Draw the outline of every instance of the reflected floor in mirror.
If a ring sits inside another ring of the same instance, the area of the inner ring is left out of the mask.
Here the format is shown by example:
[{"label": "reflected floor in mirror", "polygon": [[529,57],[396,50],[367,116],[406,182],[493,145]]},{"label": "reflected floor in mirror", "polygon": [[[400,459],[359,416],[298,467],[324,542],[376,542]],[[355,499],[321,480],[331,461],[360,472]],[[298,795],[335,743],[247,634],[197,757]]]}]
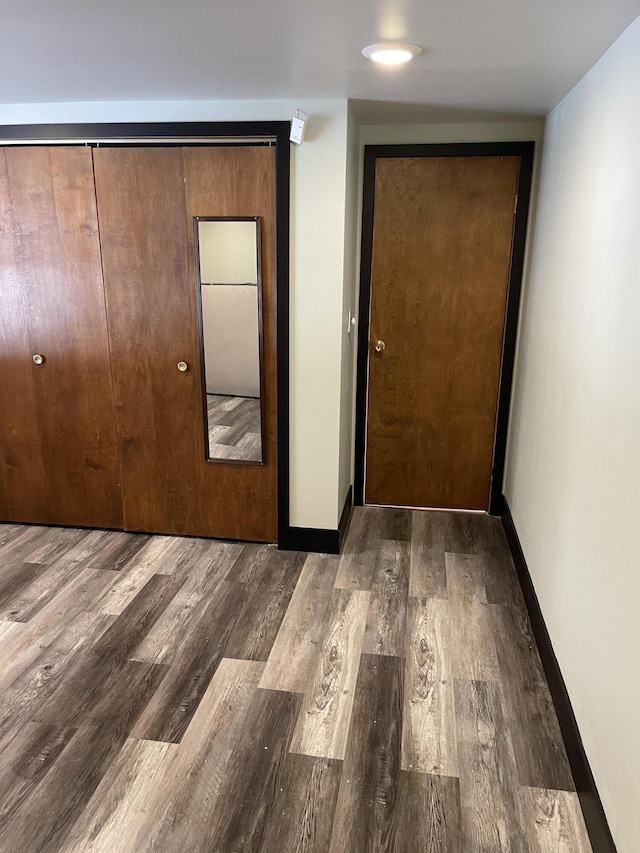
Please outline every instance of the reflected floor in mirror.
[{"label": "reflected floor in mirror", "polygon": [[207,406],[209,433],[209,456],[213,459],[225,459],[258,462],[262,461],[261,423],[260,412],[260,399],[252,398],[207,394]]}]

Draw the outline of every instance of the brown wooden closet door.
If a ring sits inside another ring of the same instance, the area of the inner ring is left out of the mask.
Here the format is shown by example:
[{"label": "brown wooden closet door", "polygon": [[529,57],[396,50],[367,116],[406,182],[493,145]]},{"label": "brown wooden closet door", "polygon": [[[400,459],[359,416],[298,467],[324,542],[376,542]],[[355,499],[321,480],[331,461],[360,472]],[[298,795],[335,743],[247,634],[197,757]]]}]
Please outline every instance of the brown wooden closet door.
[{"label": "brown wooden closet door", "polygon": [[[265,147],[173,148],[100,148],[95,153],[95,172],[111,345],[126,529],[268,541],[277,539],[276,456],[275,150]],[[263,216],[264,385],[267,431],[264,466],[205,461],[205,416],[196,297],[193,216]],[[187,361],[189,368],[184,374],[176,368],[179,361]]]},{"label": "brown wooden closet door", "polygon": [[[365,502],[403,506],[488,509],[516,193],[520,157],[401,157],[376,160],[369,347]],[[385,343],[381,353],[375,350],[377,340]]]},{"label": "brown wooden closet door", "polygon": [[[122,520],[115,429],[91,150],[78,147],[28,147],[0,149],[0,330],[1,366],[0,395],[0,518],[69,525],[120,527]],[[39,367],[33,360],[36,353],[45,359]]]}]

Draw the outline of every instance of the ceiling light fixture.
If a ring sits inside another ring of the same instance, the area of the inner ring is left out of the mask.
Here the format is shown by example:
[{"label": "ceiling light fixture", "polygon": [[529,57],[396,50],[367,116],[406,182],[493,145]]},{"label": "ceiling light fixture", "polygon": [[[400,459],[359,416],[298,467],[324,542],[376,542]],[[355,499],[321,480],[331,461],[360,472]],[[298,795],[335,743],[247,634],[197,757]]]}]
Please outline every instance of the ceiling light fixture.
[{"label": "ceiling light fixture", "polygon": [[402,64],[423,53],[423,49],[416,45],[403,43],[382,43],[368,46],[364,48],[362,52],[364,56],[375,62],[388,65],[397,65]]}]

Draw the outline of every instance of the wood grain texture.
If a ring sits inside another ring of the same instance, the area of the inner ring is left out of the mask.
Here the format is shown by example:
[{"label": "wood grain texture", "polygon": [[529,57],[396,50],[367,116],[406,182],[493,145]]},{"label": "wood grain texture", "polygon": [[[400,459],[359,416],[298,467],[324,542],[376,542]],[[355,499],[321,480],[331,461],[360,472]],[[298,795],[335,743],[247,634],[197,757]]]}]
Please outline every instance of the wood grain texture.
[{"label": "wood grain texture", "polygon": [[399,853],[460,853],[465,849],[462,844],[459,779],[445,776],[411,772],[401,770],[398,797],[401,805],[400,812],[401,817],[397,824],[393,850]]},{"label": "wood grain texture", "polygon": [[376,563],[376,573],[373,580],[366,628],[363,644],[363,653],[402,656],[405,652],[406,614],[409,580],[409,544],[405,541],[385,540],[380,541],[380,556]]},{"label": "wood grain texture", "polygon": [[338,573],[335,584],[336,588],[370,590],[376,573],[379,556],[379,543],[380,539],[379,522],[385,511],[374,508],[360,508],[356,507],[343,546]]},{"label": "wood grain texture", "polygon": [[[121,527],[122,517],[110,365],[91,153],[90,148],[57,146],[15,147],[0,150],[0,348],[3,380],[0,384],[0,443],[4,449],[0,463],[0,518],[74,525]],[[39,367],[31,359],[36,352],[45,358]]]},{"label": "wood grain texture", "polygon": [[262,848],[262,840],[269,824],[278,820],[280,815],[273,810],[278,800],[272,793],[285,786],[288,775],[289,746],[302,697],[296,694],[258,689],[255,693],[240,739],[229,757],[221,783],[217,803],[211,815],[209,831],[215,841],[212,847],[218,851],[242,850],[257,851]]},{"label": "wood grain texture", "polygon": [[329,849],[333,820],[342,770],[342,762],[332,759],[318,758],[290,753],[285,759],[280,787],[276,791],[259,848],[262,851],[291,851],[295,853],[326,853]]},{"label": "wood grain texture", "polygon": [[[102,148],[94,151],[94,160],[117,422],[125,525],[127,529],[266,541],[276,540],[276,367],[275,196],[275,161],[273,149],[265,147],[201,148]],[[193,241],[193,216],[262,216],[264,348],[264,379],[266,418],[265,465],[207,464],[205,452],[206,406],[201,373]],[[190,370],[181,374],[175,365],[186,360]]]},{"label": "wood grain texture", "polygon": [[412,514],[412,529],[410,559],[409,595],[413,597],[434,597],[447,598],[447,593],[445,562],[444,531],[444,514],[415,511]]},{"label": "wood grain texture", "polygon": [[528,852],[526,832],[518,797],[518,782],[514,755],[505,720],[500,690],[498,686],[476,681],[455,681],[456,722],[460,768],[460,785],[462,816],[462,849],[471,853],[483,853],[488,850]]},{"label": "wood grain texture", "polygon": [[195,853],[215,849],[215,838],[211,832],[211,817],[220,797],[223,780],[229,760],[241,737],[248,719],[264,663],[224,659],[216,671],[180,744],[172,746],[159,772],[158,784],[150,790],[144,815],[138,826],[132,826],[130,840],[120,853],[144,853],[161,850],[166,853],[188,850]]},{"label": "wood grain texture", "polygon": [[521,802],[527,827],[531,828],[531,839],[529,846],[532,853],[554,853],[558,851],[565,853],[592,853],[577,793],[525,787],[520,789]]},{"label": "wood grain texture", "polygon": [[[395,157],[376,160],[371,285],[371,305],[365,496],[368,503],[400,506],[486,509],[488,505],[497,402],[519,164],[519,157]],[[387,346],[378,354],[373,345],[380,338]]]},{"label": "wood grain texture", "polygon": [[304,692],[309,688],[320,649],[334,582],[340,559],[336,556],[312,554],[307,556],[283,620],[268,657],[260,684],[263,688],[296,692]]},{"label": "wood grain texture", "polygon": [[328,610],[327,625],[311,685],[306,693],[291,746],[292,752],[322,757],[343,759],[346,748],[357,677],[370,597],[368,592],[356,590],[335,590]]},{"label": "wood grain texture", "polygon": [[454,678],[482,681],[499,681],[500,677],[489,609],[487,605],[485,583],[486,564],[483,558],[471,555],[446,554],[446,568],[451,617],[451,652],[452,670]]},{"label": "wood grain texture", "polygon": [[[356,534],[346,567],[340,557],[280,552],[274,547],[173,537],[0,525],[0,587],[5,598],[0,620],[0,846],[3,852],[82,853],[199,853],[387,850],[396,853],[495,853],[590,853],[575,792],[557,786],[573,786],[523,604],[488,604],[489,593],[508,602],[513,588],[492,520],[474,515],[426,512],[426,522],[414,524],[415,514],[356,507]],[[441,555],[443,566],[429,576],[420,561],[416,585],[435,594],[410,597],[411,554]],[[335,588],[343,565],[342,583],[366,583],[371,590]],[[405,620],[404,645],[396,643]]]},{"label": "wood grain texture", "polygon": [[504,693],[506,713],[516,756],[520,785],[572,791],[574,786],[556,715],[526,612],[517,608],[490,606],[495,641]]},{"label": "wood grain texture", "polygon": [[433,598],[411,599],[409,603],[406,638],[406,661],[402,769],[449,776],[458,776],[458,768],[453,693],[449,605],[445,600]]},{"label": "wood grain texture", "polygon": [[109,767],[81,815],[72,828],[62,848],[66,853],[108,853],[138,850],[143,842],[140,831],[145,822],[149,809],[149,804],[155,800],[157,788],[161,785],[165,768],[174,756],[177,749],[176,745],[163,742],[130,739],[126,740],[120,752]]},{"label": "wood grain texture", "polygon": [[400,811],[398,793],[401,757],[403,688],[403,664],[398,658],[364,654],[361,660],[347,748],[335,816],[330,850],[334,853],[345,850],[354,852],[392,849],[392,842]]}]

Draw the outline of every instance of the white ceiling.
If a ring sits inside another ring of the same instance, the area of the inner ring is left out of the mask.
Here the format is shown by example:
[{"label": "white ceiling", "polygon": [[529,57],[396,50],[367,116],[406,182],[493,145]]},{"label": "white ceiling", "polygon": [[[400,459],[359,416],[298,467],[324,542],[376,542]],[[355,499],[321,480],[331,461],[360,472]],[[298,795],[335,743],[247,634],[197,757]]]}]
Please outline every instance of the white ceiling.
[{"label": "white ceiling", "polygon": [[[34,103],[63,101],[298,98],[327,97],[444,108],[452,113],[474,110],[523,115],[544,115],[564,96],[640,12],[640,0],[341,0],[114,0],[0,0],[0,103]],[[392,69],[377,67],[360,55],[363,46],[386,39],[407,40],[421,45],[426,52],[407,67]]]}]

